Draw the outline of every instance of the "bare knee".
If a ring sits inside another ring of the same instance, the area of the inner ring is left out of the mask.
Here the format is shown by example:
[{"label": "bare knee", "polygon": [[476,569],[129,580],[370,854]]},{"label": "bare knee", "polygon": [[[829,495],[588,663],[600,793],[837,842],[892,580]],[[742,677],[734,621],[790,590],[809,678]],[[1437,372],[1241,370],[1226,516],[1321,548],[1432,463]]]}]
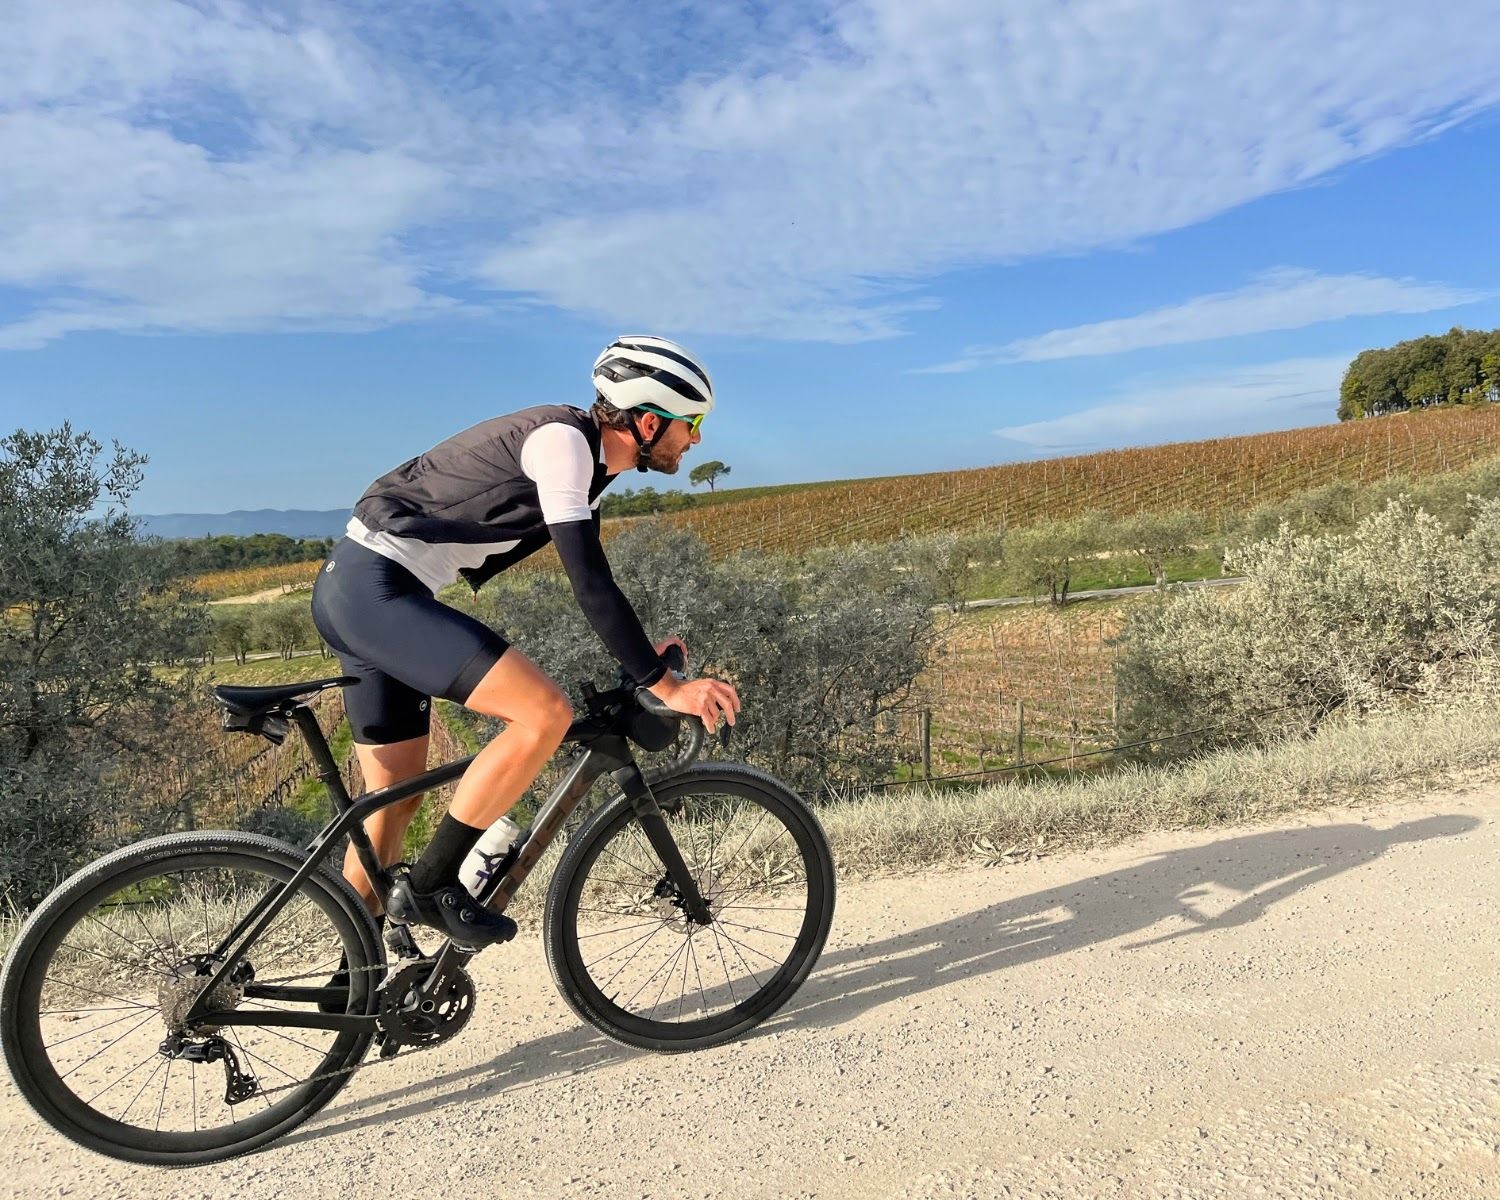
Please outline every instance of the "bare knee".
[{"label": "bare knee", "polygon": [[539,724],[546,736],[560,743],[574,720],[574,709],[567,695],[558,688],[549,699],[544,710],[540,715]]},{"label": "bare knee", "polygon": [[534,664],[516,649],[511,647],[495,665],[465,701],[467,707],[504,721],[510,729],[526,731],[540,743],[560,744],[573,719],[573,708],[566,694]]}]

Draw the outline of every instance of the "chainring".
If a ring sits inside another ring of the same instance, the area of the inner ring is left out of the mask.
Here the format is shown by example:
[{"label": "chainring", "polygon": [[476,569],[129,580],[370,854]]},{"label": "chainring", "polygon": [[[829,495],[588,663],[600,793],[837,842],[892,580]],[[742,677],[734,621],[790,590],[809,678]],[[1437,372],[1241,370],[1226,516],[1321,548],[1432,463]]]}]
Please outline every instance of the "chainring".
[{"label": "chainring", "polygon": [[421,990],[431,975],[435,964],[433,960],[423,960],[402,968],[389,978],[382,990],[377,1026],[382,1036],[382,1056],[387,1056],[397,1048],[436,1045],[454,1036],[466,1025],[473,1014],[476,994],[472,979],[462,968],[454,967],[445,986],[435,994],[424,996]]}]

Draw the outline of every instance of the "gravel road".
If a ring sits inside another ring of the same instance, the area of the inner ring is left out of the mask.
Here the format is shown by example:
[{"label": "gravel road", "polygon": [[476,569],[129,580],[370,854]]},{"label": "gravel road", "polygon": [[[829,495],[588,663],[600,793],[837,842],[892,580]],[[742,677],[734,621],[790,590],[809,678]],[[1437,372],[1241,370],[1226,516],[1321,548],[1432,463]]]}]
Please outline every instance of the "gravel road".
[{"label": "gravel road", "polygon": [[21,1197],[185,1197],[544,1196],[1407,1197],[1500,1197],[1500,951],[1500,785],[1402,803],[1331,811],[1268,827],[1152,837],[1121,847],[992,870],[975,869],[845,884],[831,942],[815,974],[788,1010],[743,1043],[689,1056],[659,1057],[619,1049],[578,1024],[554,993],[535,934],[476,961],[481,1010],[461,1037],[436,1050],[364,1071],[322,1115],[281,1144],[246,1159],[181,1173],[128,1167],[78,1150],[39,1125],[5,1080],[0,1096],[12,1172],[0,1190]]}]

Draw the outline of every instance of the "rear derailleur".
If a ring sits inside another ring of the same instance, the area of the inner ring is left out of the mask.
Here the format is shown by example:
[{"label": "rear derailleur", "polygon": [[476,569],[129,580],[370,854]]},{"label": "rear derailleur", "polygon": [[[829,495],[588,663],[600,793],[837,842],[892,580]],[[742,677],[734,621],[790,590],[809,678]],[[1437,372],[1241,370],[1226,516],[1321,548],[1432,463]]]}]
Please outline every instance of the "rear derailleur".
[{"label": "rear derailleur", "polygon": [[209,1064],[223,1061],[226,1075],[225,1104],[235,1105],[251,1098],[260,1092],[261,1086],[256,1077],[244,1071],[234,1050],[224,1039],[216,1035],[210,1036],[201,1041],[191,1041],[179,1034],[173,1034],[161,1043],[159,1050],[165,1057],[195,1063]]}]

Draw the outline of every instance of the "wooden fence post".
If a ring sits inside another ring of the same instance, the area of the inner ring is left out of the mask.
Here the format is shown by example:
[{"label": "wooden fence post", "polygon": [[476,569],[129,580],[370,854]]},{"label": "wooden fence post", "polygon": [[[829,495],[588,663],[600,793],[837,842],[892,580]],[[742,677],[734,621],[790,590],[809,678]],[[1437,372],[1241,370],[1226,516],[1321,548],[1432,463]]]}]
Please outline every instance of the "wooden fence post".
[{"label": "wooden fence post", "polygon": [[1016,712],[1016,755],[1017,765],[1025,766],[1025,752],[1024,747],[1025,725],[1024,700],[1018,698]]},{"label": "wooden fence post", "polygon": [[923,709],[920,715],[920,736],[924,778],[930,780],[932,776],[931,749],[931,710]]}]

